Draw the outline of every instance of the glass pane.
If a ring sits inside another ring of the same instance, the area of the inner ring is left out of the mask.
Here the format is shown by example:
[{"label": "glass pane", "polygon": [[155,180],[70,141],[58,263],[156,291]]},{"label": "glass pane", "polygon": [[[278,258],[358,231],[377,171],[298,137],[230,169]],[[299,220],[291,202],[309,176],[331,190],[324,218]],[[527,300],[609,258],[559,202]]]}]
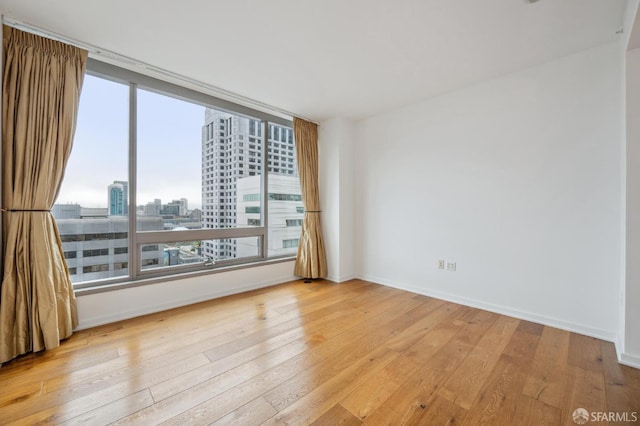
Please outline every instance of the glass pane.
[{"label": "glass pane", "polygon": [[[222,261],[260,256],[260,237],[244,237],[240,238],[223,239],[200,241],[190,241],[160,244],[149,244],[141,246],[141,269],[146,270],[192,264],[213,264]],[[216,257],[206,255],[203,250],[204,245],[209,245],[217,255]]]},{"label": "glass pane", "polygon": [[269,133],[268,150],[268,223],[268,257],[296,254],[301,231],[302,222],[304,211],[297,168],[296,155],[292,128],[271,124]]},{"label": "glass pane", "polygon": [[[260,188],[262,133],[259,121],[209,108],[160,94],[140,89],[138,93],[138,155],[138,216],[162,218],[164,230],[185,229],[214,229],[259,226],[259,213],[251,217],[251,221],[239,216],[239,203],[243,196],[238,193],[241,180],[246,180],[244,185],[256,200],[251,206],[260,207],[261,192]],[[215,259],[227,256],[236,257],[236,253],[228,253],[225,247],[204,240],[201,249],[203,255]]]},{"label": "glass pane", "polygon": [[128,101],[128,86],[86,74],[81,95],[74,143],[58,198],[52,212],[59,228],[64,252],[73,283],[128,275]]},{"label": "glass pane", "polygon": [[[137,189],[138,217],[158,217],[164,225],[159,229],[201,229],[201,130],[205,107],[163,95],[139,89],[137,93]],[[140,222],[137,230],[142,231]]]}]

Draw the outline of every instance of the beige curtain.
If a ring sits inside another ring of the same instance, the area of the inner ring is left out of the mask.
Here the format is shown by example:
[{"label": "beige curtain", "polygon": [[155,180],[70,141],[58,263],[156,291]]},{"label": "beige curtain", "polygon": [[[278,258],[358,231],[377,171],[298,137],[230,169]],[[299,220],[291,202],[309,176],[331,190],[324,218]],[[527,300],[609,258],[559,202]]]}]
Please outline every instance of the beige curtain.
[{"label": "beige curtain", "polygon": [[57,228],[50,210],[57,196],[71,148],[87,55],[87,51],[4,26],[3,33],[2,169],[2,186],[4,271],[0,292],[0,363],[25,353],[58,347],[60,340],[69,337],[77,323],[76,303]]},{"label": "beige curtain", "polygon": [[305,210],[297,257],[294,269],[294,275],[305,278],[321,278],[326,277],[327,273],[326,257],[322,234],[318,185],[318,130],[316,124],[294,117],[294,131],[296,147],[297,161],[303,201]]}]

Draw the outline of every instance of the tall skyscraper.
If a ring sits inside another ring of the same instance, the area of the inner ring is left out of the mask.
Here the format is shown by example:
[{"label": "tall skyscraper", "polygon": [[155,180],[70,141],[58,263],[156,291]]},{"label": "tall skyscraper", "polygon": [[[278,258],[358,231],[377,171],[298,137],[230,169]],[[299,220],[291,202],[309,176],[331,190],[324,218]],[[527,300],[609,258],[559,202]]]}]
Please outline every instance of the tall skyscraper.
[{"label": "tall skyscraper", "polygon": [[[208,229],[233,228],[239,226],[260,225],[259,214],[248,218],[244,210],[240,212],[239,207],[246,207],[242,203],[252,199],[259,207],[260,197],[253,189],[251,194],[240,193],[239,181],[246,179],[259,183],[262,172],[263,136],[263,127],[260,121],[211,109],[205,109],[205,122],[202,129],[202,227]],[[285,176],[294,183],[299,181],[295,164],[295,150],[292,129],[271,124],[268,130],[267,169],[269,174]],[[215,259],[235,258],[238,254],[238,241],[233,239],[202,242],[202,255]],[[300,209],[293,207],[295,218],[301,218]],[[301,205],[298,188],[297,204]],[[248,206],[250,213],[257,207]],[[270,214],[270,221],[276,218]]]},{"label": "tall skyscraper", "polygon": [[123,215],[128,215],[128,206],[129,208],[128,201],[128,190],[129,186],[127,181],[114,181],[114,184],[117,184],[122,185],[123,193]]},{"label": "tall skyscraper", "polygon": [[110,185],[108,187],[108,214],[111,216],[124,216],[128,215],[128,182],[124,181],[115,181]]}]

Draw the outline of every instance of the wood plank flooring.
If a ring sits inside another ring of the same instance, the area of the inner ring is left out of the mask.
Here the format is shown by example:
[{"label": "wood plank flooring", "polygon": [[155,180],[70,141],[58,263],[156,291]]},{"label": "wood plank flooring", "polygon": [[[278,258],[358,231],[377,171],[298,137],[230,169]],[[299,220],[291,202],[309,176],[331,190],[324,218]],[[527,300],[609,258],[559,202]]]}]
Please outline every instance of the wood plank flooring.
[{"label": "wood plank flooring", "polygon": [[437,425],[573,425],[572,412],[579,407],[591,411],[636,414],[640,426],[640,370],[618,365],[612,343],[525,321],[353,279],[340,285],[320,281],[309,284],[293,282],[77,332],[57,349],[22,357],[0,367],[0,425],[12,424],[273,425],[389,425],[412,424]]}]

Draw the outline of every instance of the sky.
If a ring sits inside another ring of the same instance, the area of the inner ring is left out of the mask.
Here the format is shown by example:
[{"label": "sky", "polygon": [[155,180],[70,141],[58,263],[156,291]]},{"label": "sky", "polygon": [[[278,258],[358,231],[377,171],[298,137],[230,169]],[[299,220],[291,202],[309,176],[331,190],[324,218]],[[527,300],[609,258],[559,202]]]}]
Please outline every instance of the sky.
[{"label": "sky", "polygon": [[[146,91],[138,88],[137,129],[137,172],[138,178],[137,205],[143,205],[158,198],[167,203],[175,199],[188,198],[189,209],[201,208],[201,130],[204,123],[205,107]],[[128,98],[129,86],[92,76],[86,74],[83,85],[73,147],[67,166],[62,186],[56,203],[76,203],[84,207],[108,207],[107,188],[114,180],[128,181]]]}]

